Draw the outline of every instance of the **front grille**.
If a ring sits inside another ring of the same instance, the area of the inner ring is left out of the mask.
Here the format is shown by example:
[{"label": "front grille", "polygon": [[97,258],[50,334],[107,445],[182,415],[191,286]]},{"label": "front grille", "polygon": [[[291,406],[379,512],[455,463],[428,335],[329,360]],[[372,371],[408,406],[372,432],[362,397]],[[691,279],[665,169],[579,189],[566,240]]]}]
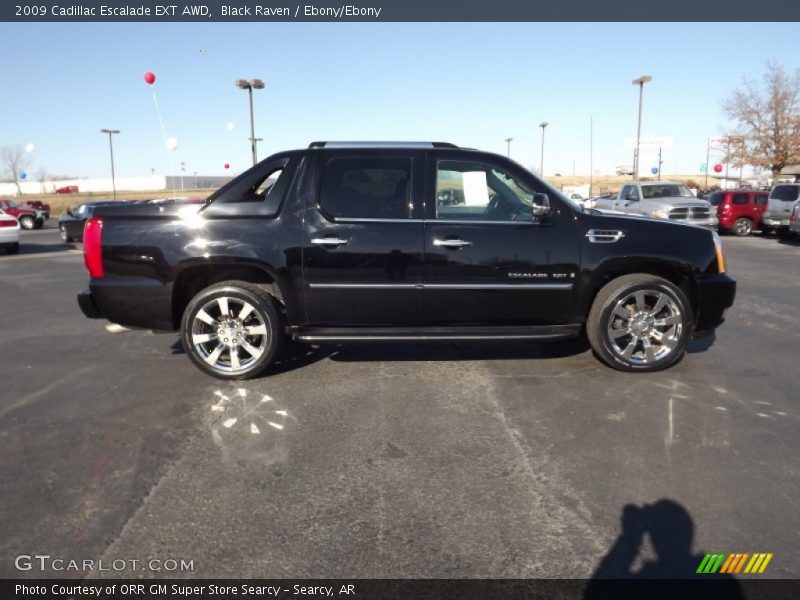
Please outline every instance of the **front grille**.
[{"label": "front grille", "polygon": [[680,207],[671,209],[669,213],[669,218],[677,220],[706,220],[710,218],[710,209],[706,207]]}]

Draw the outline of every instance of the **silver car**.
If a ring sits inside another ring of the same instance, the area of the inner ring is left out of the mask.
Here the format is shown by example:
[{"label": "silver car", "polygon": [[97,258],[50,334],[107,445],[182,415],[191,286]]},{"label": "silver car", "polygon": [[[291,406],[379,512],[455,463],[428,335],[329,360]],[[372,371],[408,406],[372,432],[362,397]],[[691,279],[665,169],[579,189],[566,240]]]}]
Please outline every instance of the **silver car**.
[{"label": "silver car", "polygon": [[775,185],[771,191],[768,200],[768,207],[761,220],[761,227],[765,232],[774,231],[780,234],[784,234],[789,230],[790,224],[790,217],[794,206],[800,196],[800,183],[787,183]]},{"label": "silver car", "polygon": [[706,201],[695,197],[686,185],[678,182],[660,181],[656,182],[634,182],[624,185],[616,197],[608,198],[597,198],[595,209],[612,211],[654,218],[668,219],[683,223],[715,229],[718,223],[716,208]]}]

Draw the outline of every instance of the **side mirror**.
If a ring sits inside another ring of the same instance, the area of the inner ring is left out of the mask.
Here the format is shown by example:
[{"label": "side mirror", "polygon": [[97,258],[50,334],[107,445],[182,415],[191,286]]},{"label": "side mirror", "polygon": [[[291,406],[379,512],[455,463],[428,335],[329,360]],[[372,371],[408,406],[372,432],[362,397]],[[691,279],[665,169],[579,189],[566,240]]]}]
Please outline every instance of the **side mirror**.
[{"label": "side mirror", "polygon": [[532,216],[533,220],[541,220],[547,217],[551,214],[551,208],[548,195],[545,193],[536,193],[533,198],[532,211]]}]

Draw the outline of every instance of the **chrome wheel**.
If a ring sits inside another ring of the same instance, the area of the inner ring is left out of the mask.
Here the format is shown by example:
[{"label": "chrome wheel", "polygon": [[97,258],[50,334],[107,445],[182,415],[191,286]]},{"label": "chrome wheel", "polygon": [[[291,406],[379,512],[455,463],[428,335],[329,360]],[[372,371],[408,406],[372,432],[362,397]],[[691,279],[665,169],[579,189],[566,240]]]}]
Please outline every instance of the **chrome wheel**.
[{"label": "chrome wheel", "polygon": [[60,236],[62,240],[62,241],[67,242],[69,241],[68,236],[65,225],[61,225],[59,229],[60,231]]},{"label": "chrome wheel", "polygon": [[207,302],[196,312],[192,321],[189,338],[199,357],[211,368],[222,373],[233,374],[248,370],[262,356],[269,346],[269,331],[267,325],[253,305],[245,300],[229,296],[221,296]]},{"label": "chrome wheel", "polygon": [[631,292],[617,301],[608,319],[607,334],[610,348],[620,358],[633,365],[650,365],[664,359],[670,355],[679,343],[683,327],[683,318],[678,303],[665,292],[651,289],[645,289]]},{"label": "chrome wheel", "polygon": [[34,219],[29,216],[23,216],[19,221],[21,228],[27,230],[32,230],[35,225]]},{"label": "chrome wheel", "polygon": [[752,231],[753,226],[751,220],[742,218],[737,220],[734,224],[734,233],[739,236],[748,236]]}]

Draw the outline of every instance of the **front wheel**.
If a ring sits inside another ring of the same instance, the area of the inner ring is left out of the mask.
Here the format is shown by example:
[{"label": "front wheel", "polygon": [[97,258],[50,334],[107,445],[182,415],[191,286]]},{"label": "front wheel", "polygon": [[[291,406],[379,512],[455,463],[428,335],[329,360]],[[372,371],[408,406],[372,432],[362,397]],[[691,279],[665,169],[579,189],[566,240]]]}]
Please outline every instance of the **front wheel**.
[{"label": "front wheel", "polygon": [[691,307],[683,291],[665,279],[650,274],[633,274],[614,279],[601,289],[594,301],[586,323],[587,336],[595,353],[604,363],[618,370],[640,372],[657,371],[671,366],[682,357],[691,334],[693,320]]},{"label": "front wheel", "polygon": [[204,372],[221,379],[238,380],[252,378],[263,372],[274,360],[280,351],[283,341],[282,321],[274,299],[260,288],[247,282],[229,281],[206,288],[191,300],[184,313],[181,328],[183,345],[192,362]]},{"label": "front wheel", "polygon": [[61,238],[65,243],[69,243],[73,241],[73,239],[70,235],[65,225],[61,224],[60,226],[59,224],[59,233]]}]

